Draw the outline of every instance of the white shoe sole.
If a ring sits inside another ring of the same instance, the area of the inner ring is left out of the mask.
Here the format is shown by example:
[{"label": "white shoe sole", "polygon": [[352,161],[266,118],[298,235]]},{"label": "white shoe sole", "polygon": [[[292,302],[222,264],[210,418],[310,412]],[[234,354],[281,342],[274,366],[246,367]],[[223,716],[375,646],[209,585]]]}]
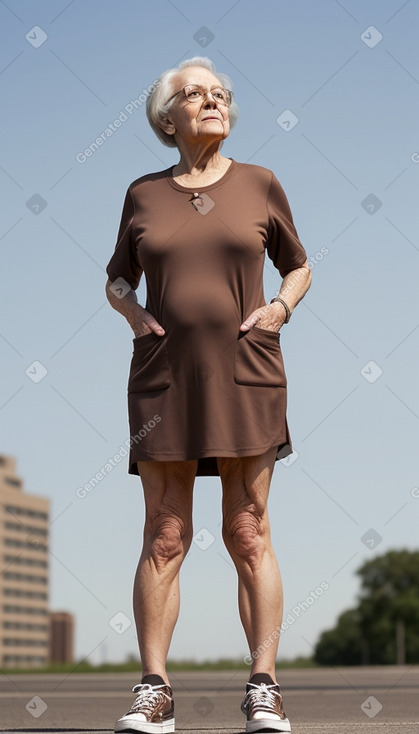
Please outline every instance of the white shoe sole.
[{"label": "white shoe sole", "polygon": [[114,729],[115,732],[142,732],[145,734],[169,734],[175,732],[175,718],[169,719],[161,723],[153,723],[140,721],[132,716],[124,717],[116,722]]},{"label": "white shoe sole", "polygon": [[276,720],[272,719],[254,719],[256,720],[246,721],[246,732],[249,734],[256,732],[264,731],[268,730],[278,732],[291,732],[291,725],[289,719],[280,719]]}]

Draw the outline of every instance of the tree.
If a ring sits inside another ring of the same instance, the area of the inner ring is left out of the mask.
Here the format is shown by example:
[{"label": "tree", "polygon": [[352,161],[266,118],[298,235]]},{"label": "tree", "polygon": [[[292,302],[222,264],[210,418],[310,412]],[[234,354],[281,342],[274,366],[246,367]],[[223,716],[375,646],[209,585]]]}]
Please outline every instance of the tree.
[{"label": "tree", "polygon": [[360,626],[359,621],[359,614],[357,609],[351,609],[341,614],[338,619],[336,627],[331,630],[323,632],[315,648],[314,659],[316,663],[323,665],[357,665],[363,663],[363,646]]},{"label": "tree", "polygon": [[394,664],[401,661],[408,663],[419,663],[419,551],[390,551],[363,564],[356,572],[361,579],[361,589],[358,606],[341,614],[334,629],[323,632],[315,648],[314,660],[319,664],[350,665],[365,663],[370,664]]},{"label": "tree", "polygon": [[369,664],[393,664],[397,662],[397,626],[401,624],[404,630],[405,644],[405,662],[410,663],[419,663],[419,552],[402,551],[391,551],[366,563],[356,571],[361,578],[361,590],[359,607],[360,623],[363,637],[369,641]]}]

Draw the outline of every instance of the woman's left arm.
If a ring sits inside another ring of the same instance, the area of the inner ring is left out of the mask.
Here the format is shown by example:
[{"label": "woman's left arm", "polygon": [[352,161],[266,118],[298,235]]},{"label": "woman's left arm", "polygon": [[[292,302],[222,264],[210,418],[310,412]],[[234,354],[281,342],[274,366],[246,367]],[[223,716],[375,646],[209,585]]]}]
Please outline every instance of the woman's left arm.
[{"label": "woman's left arm", "polygon": [[[278,296],[281,300],[285,302],[291,315],[295,307],[304,296],[310,287],[311,281],[311,270],[307,261],[302,266],[289,272],[283,279]],[[279,331],[287,317],[287,312],[286,308],[281,301],[276,301],[257,309],[249,315],[240,327],[240,331],[247,331],[255,325],[259,327],[274,331]]]}]

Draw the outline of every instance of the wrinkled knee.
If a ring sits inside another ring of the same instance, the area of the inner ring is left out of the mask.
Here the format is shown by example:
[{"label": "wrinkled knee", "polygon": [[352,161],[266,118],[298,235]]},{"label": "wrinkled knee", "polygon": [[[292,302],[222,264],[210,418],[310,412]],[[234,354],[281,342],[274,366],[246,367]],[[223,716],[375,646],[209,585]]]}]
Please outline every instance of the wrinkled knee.
[{"label": "wrinkled knee", "polygon": [[250,566],[257,566],[262,556],[266,546],[265,542],[266,538],[266,529],[264,521],[255,514],[250,511],[242,511],[235,516],[224,521],[223,526],[223,538],[226,546],[230,554],[234,559],[246,561]]},{"label": "wrinkled knee", "polygon": [[184,526],[180,519],[172,517],[159,516],[152,521],[149,525],[150,544],[151,556],[158,570],[162,570],[169,564],[177,561],[180,564],[183,560],[189,548],[192,538],[192,530]]}]

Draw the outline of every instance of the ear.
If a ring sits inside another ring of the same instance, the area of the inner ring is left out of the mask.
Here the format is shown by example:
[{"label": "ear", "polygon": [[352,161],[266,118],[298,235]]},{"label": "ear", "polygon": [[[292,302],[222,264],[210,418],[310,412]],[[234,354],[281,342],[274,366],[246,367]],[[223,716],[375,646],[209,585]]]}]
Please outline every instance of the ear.
[{"label": "ear", "polygon": [[169,116],[162,121],[160,122],[160,126],[164,131],[165,132],[170,135],[174,135],[176,131],[176,129],[174,123],[170,120]]}]

